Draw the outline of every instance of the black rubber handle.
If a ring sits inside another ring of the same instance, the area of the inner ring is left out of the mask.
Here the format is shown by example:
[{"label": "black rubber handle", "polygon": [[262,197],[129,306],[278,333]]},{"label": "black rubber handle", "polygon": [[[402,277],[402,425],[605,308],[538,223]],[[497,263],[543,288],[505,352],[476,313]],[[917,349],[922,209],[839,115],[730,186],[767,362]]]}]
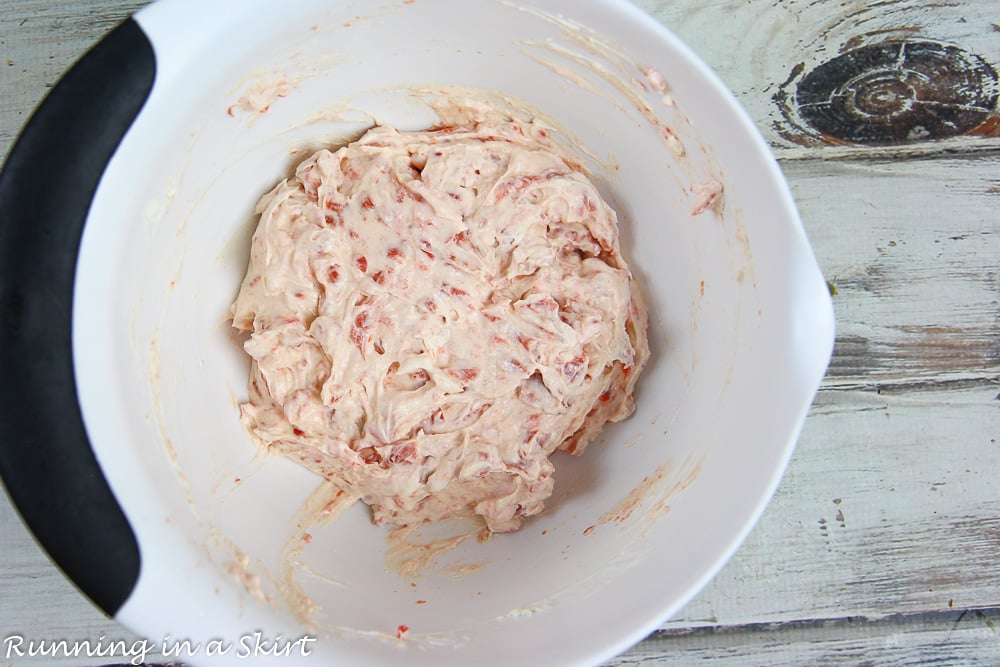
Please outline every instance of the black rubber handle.
[{"label": "black rubber handle", "polygon": [[131,593],[139,575],[140,555],[135,536],[99,468],[85,431],[77,398],[71,346],[73,283],[82,228],[104,169],[148,97],[155,77],[155,59],[151,44],[134,19],[127,19],[93,48],[62,79],[35,112],[8,157],[0,177],[0,355],[0,474],[14,503],[40,543],[74,583],[104,611],[113,616]]}]

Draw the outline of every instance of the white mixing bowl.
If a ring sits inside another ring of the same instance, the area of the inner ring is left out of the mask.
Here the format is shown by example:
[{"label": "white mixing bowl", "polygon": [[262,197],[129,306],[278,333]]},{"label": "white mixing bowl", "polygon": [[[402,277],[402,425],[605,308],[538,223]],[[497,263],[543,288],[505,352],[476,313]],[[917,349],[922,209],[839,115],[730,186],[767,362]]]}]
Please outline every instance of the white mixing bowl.
[{"label": "white mixing bowl", "polygon": [[[88,535],[115,510],[83,499],[69,519],[50,508],[41,512],[12,455],[5,452],[4,477],[28,522],[81,587],[126,626],[157,642],[167,635],[202,645],[188,663],[245,662],[255,630],[264,639],[314,637],[307,660],[324,665],[583,665],[603,662],[641,639],[682,607],[726,562],[753,526],[779,482],[832,351],[833,324],[830,298],[779,170],[754,126],[714,75],[658,22],[622,0],[316,0],[207,3],[202,0],[159,0],[138,13],[77,67],[96,72],[58,86],[49,107],[75,99],[77,116],[96,108],[72,144],[118,144],[110,159],[82,155],[83,165],[97,161],[97,191],[74,210],[86,217],[77,253],[75,236],[67,239],[72,297],[72,366],[65,354],[51,362],[75,380],[86,438],[49,438],[52,448],[85,449],[88,441],[127,524],[100,530],[111,566],[79,561],[82,551],[58,536],[75,527]],[[377,119],[408,129],[426,128],[435,118],[421,96],[461,87],[497,90],[539,110],[580,143],[594,181],[619,214],[625,252],[649,299],[652,358],[638,386],[636,414],[611,428],[580,457],[556,454],[556,490],[545,511],[516,533],[465,541],[405,576],[388,562],[388,529],[374,527],[360,503],[329,524],[307,527],[312,540],[289,553],[303,506],[320,480],[287,459],[262,456],[239,421],[238,404],[246,394],[248,360],[226,318],[247,264],[255,201],[315,148],[343,144]],[[44,105],[0,178],[0,194],[25,208],[22,163],[60,173],[75,168],[32,143],[53,130]],[[29,387],[7,408],[9,417],[41,404],[39,421],[77,418]],[[45,281],[17,281],[6,269],[4,303],[44,301]],[[7,339],[9,364],[46,339]],[[99,93],[129,87],[138,115]],[[206,655],[210,638],[233,645],[222,658]],[[101,135],[105,118],[117,118],[125,137]],[[24,439],[31,424],[10,423],[7,440]],[[53,320],[52,330],[69,337],[68,320]],[[296,586],[316,604],[303,608]],[[56,217],[73,206],[48,204]],[[44,493],[62,494],[54,480]]]}]

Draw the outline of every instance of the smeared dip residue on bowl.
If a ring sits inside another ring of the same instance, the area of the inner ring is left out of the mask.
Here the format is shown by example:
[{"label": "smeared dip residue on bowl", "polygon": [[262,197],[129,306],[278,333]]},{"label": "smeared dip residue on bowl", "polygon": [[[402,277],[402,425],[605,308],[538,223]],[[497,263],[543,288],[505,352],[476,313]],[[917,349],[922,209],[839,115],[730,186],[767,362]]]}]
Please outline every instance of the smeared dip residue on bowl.
[{"label": "smeared dip residue on bowl", "polygon": [[696,201],[691,211],[691,216],[698,216],[709,210],[717,209],[721,209],[723,202],[723,196],[724,186],[719,180],[712,178],[704,182],[693,184],[690,189],[693,194],[697,197]]},{"label": "smeared dip residue on bowl", "polygon": [[[231,94],[239,97],[225,110],[227,115],[234,118],[241,116],[245,117],[249,125],[253,124],[258,116],[266,114],[270,111],[273,104],[289,95],[308,79],[326,74],[330,68],[341,62],[332,56],[327,56],[306,62],[301,62],[301,54],[295,53],[289,59],[289,64],[285,67],[255,72],[233,87]],[[288,74],[292,70],[296,71],[294,75]]]},{"label": "smeared dip residue on bowl", "polygon": [[227,110],[228,115],[235,117],[238,112],[263,114],[268,112],[271,106],[277,99],[285,97],[290,93],[294,85],[288,81],[287,77],[277,72],[269,76],[256,79],[249,84],[243,93]]},{"label": "smeared dip residue on bowl", "polygon": [[[471,517],[461,517],[455,519],[427,524],[399,527],[392,530],[387,539],[388,549],[386,555],[386,564],[388,569],[396,573],[403,579],[416,579],[421,577],[423,572],[435,565],[443,556],[468,540],[484,541],[490,534],[481,520]],[[488,562],[478,563],[456,563],[442,567],[443,571],[458,575],[467,574],[487,566]]]},{"label": "smeared dip residue on bowl", "polygon": [[644,508],[640,514],[641,520],[631,524],[639,526],[643,533],[670,510],[670,501],[695,481],[701,469],[701,462],[688,459],[678,466],[671,462],[664,463],[652,473],[644,478],[627,496],[600,517],[598,525],[613,523],[626,524],[637,510]]},{"label": "smeared dip residue on bowl", "polygon": [[330,482],[321,482],[294,516],[292,522],[295,527],[283,546],[275,585],[285,605],[294,615],[300,624],[310,632],[320,634],[327,637],[364,639],[395,643],[406,640],[408,644],[419,646],[460,646],[468,640],[458,629],[448,632],[409,632],[409,628],[404,632],[385,630],[368,630],[321,622],[319,616],[322,610],[305,590],[302,583],[306,577],[327,586],[343,588],[350,584],[326,576],[302,562],[301,556],[313,541],[313,532],[335,520],[359,500]]},{"label": "smeared dip residue on bowl", "polygon": [[314,616],[317,607],[296,579],[296,568],[311,576],[320,578],[326,585],[344,585],[307,568],[298,559],[312,539],[311,530],[333,521],[345,510],[357,501],[357,497],[332,484],[320,484],[301,507],[293,520],[294,529],[288,537],[282,550],[277,588],[289,608],[304,627],[315,630]]},{"label": "smeared dip residue on bowl", "polygon": [[[670,152],[679,161],[687,155],[687,150],[679,136],[671,127],[674,122],[690,125],[690,121],[677,107],[676,101],[670,93],[668,79],[655,67],[636,63],[623,52],[620,47],[586,26],[540,10],[508,2],[507,4],[559,27],[567,41],[576,46],[577,50],[556,43],[552,40],[524,40],[525,54],[554,71],[567,80],[587,90],[604,97],[621,108],[621,104],[578,70],[583,70],[595,75],[621,96],[653,127],[657,129]],[[712,209],[721,215],[724,185],[718,177],[710,175],[701,181],[691,183],[688,188],[695,198],[690,212],[693,217]],[[670,121],[665,120],[646,98],[650,90],[658,96],[663,109],[672,112],[677,117]]]},{"label": "smeared dip residue on bowl", "polygon": [[640,541],[629,543],[629,548],[621,550],[605,563],[604,567],[563,588],[545,596],[513,609],[495,619],[502,622],[522,620],[554,608],[561,599],[577,594],[592,591],[613,580],[619,575],[632,567],[646,556],[649,550],[648,545]]},{"label": "smeared dip residue on bowl", "polygon": [[182,485],[188,505],[195,516],[199,514],[193,500],[191,485],[184,471],[179,463],[176,450],[171,437],[166,427],[166,420],[164,416],[163,399],[161,381],[161,345],[160,334],[157,330],[151,339],[148,352],[149,356],[147,367],[151,392],[153,411],[152,417],[161,436],[161,441],[170,464]]},{"label": "smeared dip residue on bowl", "polygon": [[[290,94],[308,79],[327,74],[333,67],[347,63],[346,57],[329,55],[308,61],[304,60],[301,50],[285,56],[285,64],[256,71],[246,76],[229,90],[229,97],[234,100],[225,110],[226,114],[234,118],[242,117],[250,127],[255,123],[258,117],[269,113],[273,105]],[[399,5],[387,4],[373,8],[365,15],[356,15],[349,21],[332,24],[315,23],[308,29],[312,32],[325,35],[328,39],[335,40],[337,31],[350,29],[363,22],[377,20],[382,14],[400,9]],[[412,4],[413,0],[403,0],[402,5]]]},{"label": "smeared dip residue on bowl", "polygon": [[[686,155],[686,150],[676,134],[647,99],[650,88],[657,94],[664,109],[676,110],[676,103],[668,93],[669,85],[663,74],[653,66],[637,64],[615,44],[586,26],[546,12],[512,3],[505,3],[511,6],[557,26],[572,48],[557,43],[553,40],[523,40],[524,51],[527,56],[548,67],[569,81],[591,92],[600,95],[622,110],[621,101],[588,76],[594,75],[627,102],[652,126],[658,129],[671,152],[678,159]],[[685,116],[678,114],[677,122],[690,123]]]}]

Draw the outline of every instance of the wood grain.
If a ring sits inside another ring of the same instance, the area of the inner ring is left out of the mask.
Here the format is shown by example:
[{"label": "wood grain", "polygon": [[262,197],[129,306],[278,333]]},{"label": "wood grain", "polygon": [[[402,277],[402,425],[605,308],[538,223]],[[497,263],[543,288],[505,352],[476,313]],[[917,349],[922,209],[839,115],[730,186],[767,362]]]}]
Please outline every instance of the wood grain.
[{"label": "wood grain", "polygon": [[[996,69],[1000,59],[1000,41],[997,37],[996,3],[992,0],[972,0],[961,2],[910,0],[883,0],[879,2],[834,2],[830,0],[707,0],[698,3],[669,0],[640,0],[636,3],[648,10],[695,49],[738,96],[780,157],[810,157],[819,144],[806,136],[797,117],[782,113],[782,99],[806,73],[845,51],[888,41],[921,40],[945,43],[980,56]],[[908,148],[907,153],[934,154],[944,150],[963,151],[998,146],[999,137],[959,137],[942,142],[922,142]],[[879,149],[829,146],[826,152],[862,157],[877,153]]]},{"label": "wood grain", "polygon": [[970,379],[988,380],[1000,375],[1000,206],[1000,155],[978,155],[961,158],[851,162],[829,161],[788,162],[782,163],[823,271],[836,290],[837,342],[827,382],[842,386]]},{"label": "wood grain", "polygon": [[913,665],[933,665],[941,667],[994,667],[1000,663],[1000,614],[995,610],[953,611],[917,616],[893,616],[874,622],[867,619],[842,618],[813,622],[776,625],[763,624],[733,629],[708,628],[691,631],[663,632],[655,634],[633,650],[609,663],[609,667],[625,667],[639,665],[687,665],[708,663],[715,667],[743,667],[750,664],[765,665],[859,665],[883,667],[907,667]]},{"label": "wood grain", "polygon": [[[823,271],[836,290],[837,340],[833,363],[807,421],[798,448],[773,502],[743,547],[709,586],[663,629],[609,665],[690,664],[704,659],[720,665],[775,664],[1000,665],[1000,399],[1000,138],[995,133],[891,146],[839,146],[807,141],[782,107],[800,77],[841,53],[888,40],[931,40],[957,46],[996,66],[1000,61],[995,0],[867,2],[820,0],[638,0],[700,54],[734,91],[778,154]],[[143,0],[22,0],[0,4],[0,150],[4,155],[30,111],[74,59]],[[86,602],[46,559],[5,500],[0,505],[0,635],[18,632],[49,638],[135,638]],[[87,665],[84,661],[38,661],[31,664]]]},{"label": "wood grain", "polygon": [[807,421],[795,455],[765,516],[725,570],[667,628],[784,622],[854,617],[877,618],[899,613],[914,614],[958,609],[992,608],[1000,598],[1000,528],[1000,432],[996,397],[1000,384],[892,394],[875,390],[826,389],[820,393]]}]

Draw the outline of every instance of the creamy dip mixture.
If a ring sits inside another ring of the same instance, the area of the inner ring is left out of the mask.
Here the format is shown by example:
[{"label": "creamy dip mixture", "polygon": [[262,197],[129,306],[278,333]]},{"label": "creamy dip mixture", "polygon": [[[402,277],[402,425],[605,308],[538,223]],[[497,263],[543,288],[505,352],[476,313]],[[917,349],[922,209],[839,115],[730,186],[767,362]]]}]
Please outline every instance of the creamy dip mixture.
[{"label": "creamy dip mixture", "polygon": [[619,246],[616,216],[575,162],[561,152],[543,122],[472,105],[467,112],[424,132],[403,132],[377,125],[356,141],[336,151],[322,150],[300,164],[293,175],[260,199],[248,271],[233,307],[233,326],[250,333],[244,349],[253,359],[248,400],[242,407],[242,420],[263,446],[292,458],[371,505],[374,522],[407,526],[458,515],[479,514],[493,533],[517,530],[523,518],[538,513],[553,489],[553,451],[581,452],[606,423],[621,420],[633,411],[633,386],[648,356],[646,310]]}]

